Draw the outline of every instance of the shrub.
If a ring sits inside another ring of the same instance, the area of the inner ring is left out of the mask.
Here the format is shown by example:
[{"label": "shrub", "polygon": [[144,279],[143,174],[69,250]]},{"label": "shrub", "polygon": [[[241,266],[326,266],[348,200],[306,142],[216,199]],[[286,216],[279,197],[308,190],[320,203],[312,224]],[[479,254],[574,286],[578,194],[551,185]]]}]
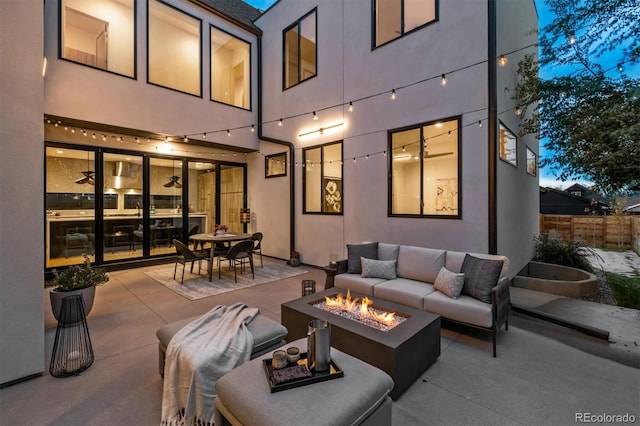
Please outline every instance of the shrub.
[{"label": "shrub", "polygon": [[607,281],[613,292],[619,306],[636,309],[640,309],[640,274],[633,277],[625,276],[609,272],[606,272]]},{"label": "shrub", "polygon": [[593,272],[593,268],[587,259],[591,255],[596,255],[591,249],[578,242],[568,242],[552,238],[545,234],[541,234],[535,241],[536,254],[533,260],[539,262],[555,264],[581,269],[589,272]]},{"label": "shrub", "polygon": [[101,268],[96,269],[92,268],[90,258],[84,254],[84,265],[74,265],[60,272],[53,270],[55,287],[54,291],[71,291],[101,285],[109,281],[109,277],[106,273],[105,269]]}]

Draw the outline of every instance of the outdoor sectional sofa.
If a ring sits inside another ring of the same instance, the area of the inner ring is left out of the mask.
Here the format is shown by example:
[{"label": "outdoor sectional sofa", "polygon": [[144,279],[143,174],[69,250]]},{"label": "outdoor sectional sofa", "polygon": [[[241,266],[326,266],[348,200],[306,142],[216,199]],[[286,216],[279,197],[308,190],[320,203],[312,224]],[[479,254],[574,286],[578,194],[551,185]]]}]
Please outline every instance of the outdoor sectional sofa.
[{"label": "outdoor sectional sofa", "polygon": [[434,313],[445,319],[491,332],[493,340],[493,356],[496,357],[496,335],[503,324],[508,331],[508,320],[511,310],[509,289],[510,281],[508,276],[509,260],[506,256],[468,253],[385,243],[348,244],[348,259],[339,261],[334,283],[336,287],[353,291],[377,299],[382,299]]}]

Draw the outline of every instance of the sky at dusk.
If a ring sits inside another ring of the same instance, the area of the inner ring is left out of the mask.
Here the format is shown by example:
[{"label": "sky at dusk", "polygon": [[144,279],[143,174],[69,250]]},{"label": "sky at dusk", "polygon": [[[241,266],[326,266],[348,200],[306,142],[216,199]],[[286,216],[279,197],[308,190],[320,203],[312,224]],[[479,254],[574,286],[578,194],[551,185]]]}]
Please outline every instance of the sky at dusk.
[{"label": "sky at dusk", "polygon": [[[540,186],[552,187],[555,188],[560,187],[564,189],[576,182],[588,186],[593,183],[585,179],[562,182],[553,176],[550,170],[540,169],[539,176]],[[539,28],[541,29],[553,20],[554,16],[548,9],[545,4],[545,0],[534,0],[537,8],[539,20]],[[561,74],[565,74],[571,71],[570,69],[549,66],[540,70],[540,76],[543,78],[550,78]],[[264,11],[274,4],[276,0],[244,0],[248,3],[255,7]],[[600,63],[606,68],[616,65],[619,60],[615,52],[606,55]],[[640,76],[640,65],[638,65],[632,70],[626,70],[624,71],[633,76]],[[543,141],[540,142],[540,158],[544,158],[546,152],[543,146]],[[471,1],[479,1],[477,0],[468,0]],[[618,72],[614,70],[610,72]]]}]

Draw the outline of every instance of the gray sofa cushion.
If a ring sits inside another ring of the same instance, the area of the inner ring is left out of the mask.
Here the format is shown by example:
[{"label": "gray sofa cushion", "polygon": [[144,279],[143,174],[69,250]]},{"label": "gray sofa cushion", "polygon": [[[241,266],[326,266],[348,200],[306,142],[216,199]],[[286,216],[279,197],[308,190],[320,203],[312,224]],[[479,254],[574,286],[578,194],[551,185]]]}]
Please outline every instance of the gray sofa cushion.
[{"label": "gray sofa cushion", "polygon": [[456,299],[461,293],[464,283],[464,274],[450,271],[445,267],[442,267],[439,272],[434,283],[434,288],[451,298]]},{"label": "gray sofa cushion", "polygon": [[372,259],[378,259],[378,245],[377,241],[372,243],[360,244],[347,244],[348,258],[348,273],[355,273],[359,274],[362,272],[361,263],[361,257]]},{"label": "gray sofa cushion", "polygon": [[445,259],[446,251],[442,250],[409,246],[400,246],[398,260],[398,277],[407,278],[432,284],[441,268],[445,265]]},{"label": "gray sofa cushion", "polygon": [[379,242],[378,245],[378,260],[396,260],[396,262],[398,258],[400,245],[395,244],[383,243]]},{"label": "gray sofa cushion", "polygon": [[357,274],[344,273],[336,275],[334,279],[334,287],[340,288],[363,294],[369,296],[373,296],[374,292],[373,288],[380,283],[387,281],[382,278],[364,278]]},{"label": "gray sofa cushion", "polygon": [[461,272],[465,274],[465,281],[462,293],[487,303],[491,303],[491,289],[497,285],[500,274],[503,264],[503,260],[493,260],[481,259],[467,254],[461,268]]},{"label": "gray sofa cushion", "polygon": [[423,309],[446,318],[466,323],[488,328],[492,327],[492,306],[469,296],[462,295],[455,300],[437,291],[435,291],[424,297]]},{"label": "gray sofa cushion", "polygon": [[451,251],[447,251],[445,265],[448,270],[455,272],[460,272],[466,255],[469,254],[475,257],[483,259],[499,260],[503,260],[504,263],[500,275],[500,279],[508,277],[509,267],[510,265],[509,260],[506,256],[502,255],[495,255],[480,253],[470,253]]},{"label": "gray sofa cushion", "polygon": [[427,295],[435,291],[432,285],[424,282],[403,278],[398,278],[394,280],[390,280],[380,283],[373,287],[373,294],[374,298],[379,298],[412,307],[418,309],[423,309],[423,298]]},{"label": "gray sofa cushion", "polygon": [[375,278],[392,279],[397,278],[396,269],[397,260],[380,260],[368,259],[363,257],[361,260],[362,266],[362,270],[361,277]]}]

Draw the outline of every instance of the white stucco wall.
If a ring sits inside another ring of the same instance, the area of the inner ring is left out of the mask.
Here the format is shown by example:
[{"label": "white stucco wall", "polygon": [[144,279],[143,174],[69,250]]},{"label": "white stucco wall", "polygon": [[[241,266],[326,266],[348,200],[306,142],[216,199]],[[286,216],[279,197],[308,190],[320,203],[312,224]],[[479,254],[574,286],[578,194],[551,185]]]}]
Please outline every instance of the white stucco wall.
[{"label": "white stucco wall", "polygon": [[[229,128],[248,126],[257,122],[257,44],[255,35],[213,15],[185,0],[169,0],[165,2],[174,5],[187,13],[202,19],[202,97],[193,96],[147,83],[147,1],[137,1],[137,54],[136,61],[137,78],[133,79],[63,60],[58,59],[58,1],[46,1],[45,26],[45,52],[50,61],[45,94],[45,112],[49,114],[162,134],[179,135],[218,130],[223,132],[208,135],[207,140],[258,150],[257,133],[250,132],[249,128],[234,131],[230,140],[224,131]],[[252,80],[252,98],[250,111],[210,101],[210,67],[209,24],[251,42]]]},{"label": "white stucco wall", "polygon": [[42,1],[4,0],[0,5],[0,156],[0,258],[0,385],[9,382],[40,373],[44,370],[44,319],[43,296],[44,215],[43,195],[44,171],[43,126],[43,81],[42,72],[43,60]]},{"label": "white stucco wall", "polygon": [[[371,51],[371,4],[369,0],[336,1],[319,3],[303,0],[281,0],[256,22],[263,31],[263,114],[265,123],[264,134],[270,137],[293,142],[296,147],[294,162],[301,163],[303,148],[344,139],[344,216],[302,215],[302,166],[295,167],[296,191],[296,246],[306,264],[325,265],[334,253],[341,258],[347,254],[345,244],[367,240],[375,240],[459,250],[487,251],[487,127],[480,128],[473,123],[487,119],[487,66],[487,13],[486,2],[440,1],[440,21]],[[462,176],[462,219],[435,219],[391,218],[387,216],[387,158],[381,154],[387,149],[387,130],[462,115]],[[282,92],[282,30],[318,5],[318,76]],[[345,122],[344,131],[301,142],[298,134],[336,120]],[[397,100],[391,101],[388,93],[355,103],[353,113],[346,112],[348,102],[431,78],[435,79],[397,91]],[[313,122],[311,114],[286,120],[283,127],[277,126],[277,119],[316,110],[320,119]],[[483,63],[448,75],[449,85],[440,87],[439,75],[477,63]],[[369,159],[358,158],[356,164],[351,159],[373,153]]]},{"label": "white stucco wall", "polygon": [[[532,257],[534,252],[534,237],[539,231],[539,178],[526,173],[526,147],[538,154],[538,141],[535,135],[519,136],[522,117],[515,116],[514,111],[518,101],[513,98],[517,81],[517,71],[518,63],[526,54],[537,53],[537,45],[524,50],[507,55],[509,61],[507,66],[497,68],[497,104],[498,118],[512,131],[517,134],[517,167],[501,160],[497,160],[497,242],[498,252],[509,255],[513,275],[520,271]],[[538,17],[533,0],[511,1],[497,1],[497,54],[514,51],[537,42]]]}]

